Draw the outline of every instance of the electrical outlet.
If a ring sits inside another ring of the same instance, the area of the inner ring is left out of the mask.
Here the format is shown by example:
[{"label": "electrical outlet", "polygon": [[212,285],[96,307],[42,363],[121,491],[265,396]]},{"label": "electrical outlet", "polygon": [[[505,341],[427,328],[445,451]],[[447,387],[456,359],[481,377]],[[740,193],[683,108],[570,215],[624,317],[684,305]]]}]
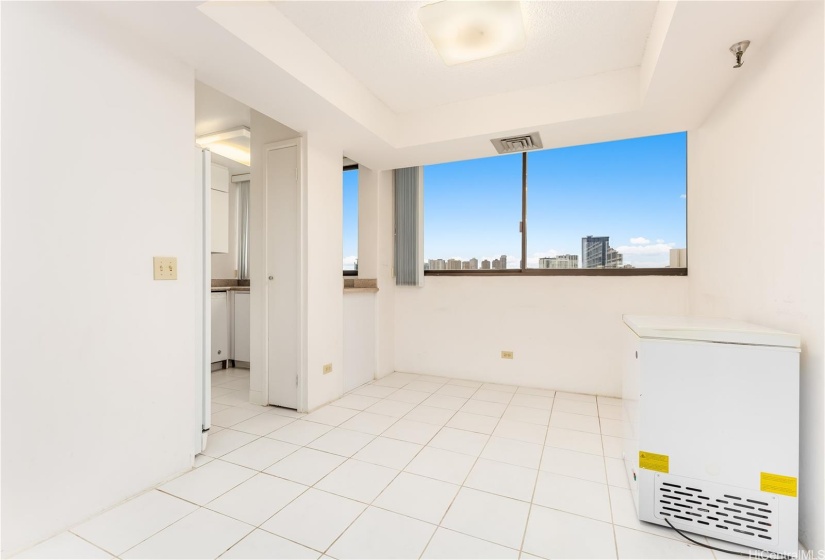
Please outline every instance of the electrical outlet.
[{"label": "electrical outlet", "polygon": [[332,363],[328,363],[328,364],[323,365],[323,374],[327,374],[331,373],[333,368],[333,364]]},{"label": "electrical outlet", "polygon": [[501,358],[504,359],[510,359],[510,360],[514,359],[514,352],[512,351],[501,351]]},{"label": "electrical outlet", "polygon": [[154,257],[153,259],[154,279],[157,280],[177,280],[177,257]]}]

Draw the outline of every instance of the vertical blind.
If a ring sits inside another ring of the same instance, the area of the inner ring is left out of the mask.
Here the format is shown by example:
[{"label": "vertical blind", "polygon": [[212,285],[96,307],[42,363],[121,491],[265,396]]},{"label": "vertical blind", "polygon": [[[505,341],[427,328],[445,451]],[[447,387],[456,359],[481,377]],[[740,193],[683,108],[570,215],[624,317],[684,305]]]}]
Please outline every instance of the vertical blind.
[{"label": "vertical blind", "polygon": [[415,286],[419,285],[418,241],[419,207],[419,178],[420,168],[415,167],[394,170],[395,208],[395,259],[396,285]]},{"label": "vertical blind", "polygon": [[250,181],[244,181],[237,184],[238,204],[238,279],[249,279],[249,193],[250,185]]}]

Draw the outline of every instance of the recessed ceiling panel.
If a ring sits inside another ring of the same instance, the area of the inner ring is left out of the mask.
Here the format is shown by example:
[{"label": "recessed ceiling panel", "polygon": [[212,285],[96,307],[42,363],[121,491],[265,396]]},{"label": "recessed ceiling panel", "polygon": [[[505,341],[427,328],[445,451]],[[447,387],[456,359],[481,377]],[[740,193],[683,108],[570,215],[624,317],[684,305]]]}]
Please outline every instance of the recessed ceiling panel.
[{"label": "recessed ceiling panel", "polygon": [[423,28],[418,17],[418,9],[429,2],[282,1],[275,4],[290,21],[392,109],[400,113],[568,80],[639,65],[658,4],[654,1],[617,1],[522,2],[527,45],[521,51],[454,66],[445,65]]}]

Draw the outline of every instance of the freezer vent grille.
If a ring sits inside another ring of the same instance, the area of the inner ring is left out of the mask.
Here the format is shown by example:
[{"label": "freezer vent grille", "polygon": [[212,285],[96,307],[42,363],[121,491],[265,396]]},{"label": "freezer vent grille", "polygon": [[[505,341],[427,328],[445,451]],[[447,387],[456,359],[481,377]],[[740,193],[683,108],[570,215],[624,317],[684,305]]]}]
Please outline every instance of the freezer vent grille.
[{"label": "freezer vent grille", "polygon": [[677,528],[755,547],[761,549],[777,543],[778,533],[777,500],[762,492],[715,484],[704,481],[661,474],[656,476],[655,499],[655,516],[660,519],[667,519]]}]

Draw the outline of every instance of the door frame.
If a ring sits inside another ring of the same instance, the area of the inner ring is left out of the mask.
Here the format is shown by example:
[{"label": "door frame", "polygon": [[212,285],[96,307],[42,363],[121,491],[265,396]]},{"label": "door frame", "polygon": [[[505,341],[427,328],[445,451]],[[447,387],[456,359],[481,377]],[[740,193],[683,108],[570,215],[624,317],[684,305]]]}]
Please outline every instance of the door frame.
[{"label": "door frame", "polygon": [[195,173],[194,190],[195,208],[195,245],[193,259],[195,310],[195,414],[193,436],[193,457],[205,449],[211,413],[211,382],[207,382],[211,376],[211,202],[210,194],[211,176],[211,151],[195,146]]},{"label": "door frame", "polygon": [[298,259],[297,267],[298,273],[297,279],[299,296],[298,307],[298,337],[297,408],[298,412],[307,412],[307,342],[306,338],[307,312],[307,292],[306,288],[307,266],[306,220],[307,212],[307,194],[305,144],[302,137],[264,144],[262,151],[262,197],[263,227],[261,233],[263,264],[253,269],[257,271],[251,275],[251,291],[257,286],[263,287],[263,305],[259,312],[264,314],[263,321],[259,322],[263,327],[263,343],[259,356],[250,355],[251,361],[256,359],[263,365],[262,369],[263,377],[261,385],[267,404],[272,404],[269,400],[269,311],[268,268],[269,257],[268,236],[270,224],[268,222],[269,199],[268,168],[269,152],[284,148],[295,147],[297,159],[297,184],[299,189],[298,206],[298,234],[296,239]]}]

